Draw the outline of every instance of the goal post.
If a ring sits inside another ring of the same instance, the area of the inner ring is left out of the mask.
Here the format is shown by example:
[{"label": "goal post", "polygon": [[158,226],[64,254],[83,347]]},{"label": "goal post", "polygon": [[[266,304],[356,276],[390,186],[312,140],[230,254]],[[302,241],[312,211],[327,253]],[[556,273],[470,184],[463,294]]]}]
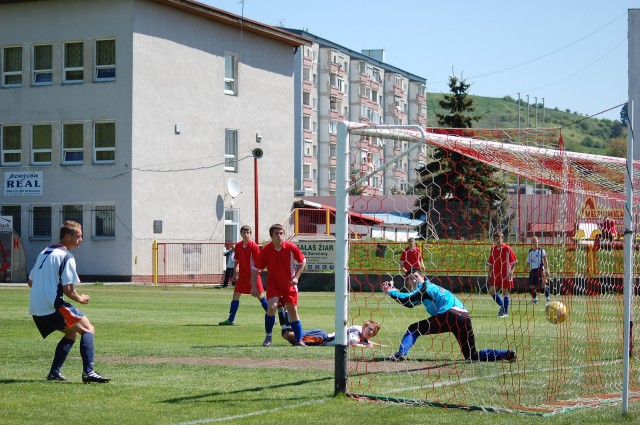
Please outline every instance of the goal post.
[{"label": "goal post", "polygon": [[[427,405],[547,415],[577,408],[619,402],[622,397],[640,399],[640,372],[628,359],[634,337],[627,317],[638,313],[638,277],[629,266],[639,256],[638,215],[624,204],[640,200],[639,162],[565,151],[560,129],[425,129],[415,126],[392,126],[342,122],[337,127],[335,183],[336,203],[335,394]],[[409,325],[429,317],[422,305],[407,310],[381,292],[381,283],[388,279],[403,287],[402,254],[408,239],[417,238],[427,279],[453,292],[470,312],[478,350],[488,347],[517,351],[518,361],[479,364],[463,361],[457,340],[450,334],[419,335],[405,363],[384,361],[395,350]],[[494,234],[501,231],[518,256],[515,286],[510,296],[511,312],[506,319],[496,317],[497,305],[487,293],[488,281],[484,270]],[[532,304],[534,294],[528,286],[527,257],[534,235],[549,255],[548,292],[538,288],[541,305]],[[346,328],[368,320],[376,320],[382,325],[374,347],[349,347]],[[567,305],[567,321],[552,325],[544,319],[545,298]],[[609,213],[616,222],[619,234],[611,239],[604,236],[600,221]],[[361,214],[371,219],[355,223],[352,213]],[[625,189],[625,179],[630,176],[632,189]],[[413,180],[402,180],[414,172]]]},{"label": "goal post", "polygon": [[[353,183],[349,178],[350,150],[349,135],[359,133],[354,127],[351,133],[347,122],[339,122],[337,130],[336,199],[336,225],[335,232],[336,236],[335,307],[335,323],[336,335],[335,358],[335,394],[346,392],[346,387],[348,376],[347,329],[349,325],[348,304],[350,285],[348,268],[349,254],[349,190],[374,174],[375,170],[357,179]],[[392,161],[407,155],[421,146],[425,139],[424,130],[418,126],[384,126],[376,128],[373,134],[378,133],[382,130],[385,135],[389,135],[395,130],[401,130],[396,136],[403,136],[408,141],[420,134],[421,139],[420,143],[415,143],[399,155],[383,164],[381,168],[386,169]],[[367,126],[360,126],[361,130],[359,134],[363,135],[367,133]],[[403,135],[401,131],[410,131],[414,134]]]}]

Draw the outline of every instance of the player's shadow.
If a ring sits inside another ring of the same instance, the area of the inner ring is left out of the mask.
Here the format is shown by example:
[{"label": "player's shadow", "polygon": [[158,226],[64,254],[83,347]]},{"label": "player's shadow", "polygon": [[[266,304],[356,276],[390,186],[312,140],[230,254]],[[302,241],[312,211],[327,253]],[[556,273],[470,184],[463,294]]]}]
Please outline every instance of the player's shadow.
[{"label": "player's shadow", "polygon": [[250,393],[259,392],[265,390],[270,390],[280,388],[294,387],[316,382],[333,381],[334,375],[323,378],[318,378],[278,384],[263,386],[259,386],[231,391],[217,391],[205,394],[183,397],[172,398],[162,401],[165,403],[181,403],[195,401],[206,398],[219,396],[222,395],[228,395]]}]

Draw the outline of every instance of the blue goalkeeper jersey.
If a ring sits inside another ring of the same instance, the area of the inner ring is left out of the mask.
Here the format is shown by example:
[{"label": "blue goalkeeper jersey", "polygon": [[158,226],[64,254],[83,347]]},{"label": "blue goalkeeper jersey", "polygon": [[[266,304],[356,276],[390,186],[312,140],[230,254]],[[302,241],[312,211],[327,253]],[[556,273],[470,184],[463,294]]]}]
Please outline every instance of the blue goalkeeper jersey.
[{"label": "blue goalkeeper jersey", "polygon": [[400,291],[396,289],[389,291],[387,295],[394,299],[405,307],[412,308],[418,305],[423,304],[430,316],[444,313],[452,308],[466,310],[462,302],[448,290],[432,283],[428,279],[424,282],[419,284],[416,289],[408,293]]}]

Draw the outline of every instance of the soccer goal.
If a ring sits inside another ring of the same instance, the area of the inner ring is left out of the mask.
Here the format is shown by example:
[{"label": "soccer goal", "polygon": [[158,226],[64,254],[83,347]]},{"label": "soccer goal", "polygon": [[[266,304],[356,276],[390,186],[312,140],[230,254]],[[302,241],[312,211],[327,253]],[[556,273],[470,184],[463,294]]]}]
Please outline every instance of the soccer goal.
[{"label": "soccer goal", "polygon": [[[448,407],[547,415],[578,408],[620,402],[627,375],[630,400],[640,399],[640,377],[628,317],[638,316],[638,269],[632,270],[625,314],[625,264],[639,263],[638,213],[632,214],[630,227],[625,221],[625,177],[629,174],[625,159],[575,153],[565,150],[560,129],[424,129],[414,126],[392,126],[339,123],[338,130],[336,174],[336,392],[359,398]],[[465,361],[456,338],[450,333],[420,336],[403,362],[384,360],[396,352],[408,326],[429,316],[422,304],[408,309],[386,296],[380,287],[384,281],[393,281],[396,288],[404,288],[403,252],[411,238],[416,238],[425,277],[456,295],[471,315],[477,350],[490,348],[516,351],[517,361]],[[518,259],[507,317],[498,317],[499,306],[489,294],[486,266],[494,235],[500,232]],[[545,287],[536,287],[537,304],[528,282],[529,270],[526,261],[534,236],[546,254]],[[373,346],[346,346],[346,326],[361,324],[370,319],[382,324]],[[555,324],[545,318],[545,302],[559,301],[566,307],[566,320]],[[640,200],[640,163],[634,164],[634,200]],[[350,222],[350,212],[374,217],[366,224]],[[625,244],[632,247],[625,256]]]}]

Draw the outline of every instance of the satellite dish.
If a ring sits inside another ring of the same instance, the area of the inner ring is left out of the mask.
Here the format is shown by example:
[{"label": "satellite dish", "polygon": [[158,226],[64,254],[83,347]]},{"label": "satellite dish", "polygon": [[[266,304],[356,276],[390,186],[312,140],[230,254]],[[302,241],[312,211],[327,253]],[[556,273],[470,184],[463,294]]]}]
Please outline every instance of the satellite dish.
[{"label": "satellite dish", "polygon": [[237,197],[241,192],[240,189],[239,185],[236,179],[232,178],[230,178],[227,183],[227,191],[229,195],[233,198]]}]

